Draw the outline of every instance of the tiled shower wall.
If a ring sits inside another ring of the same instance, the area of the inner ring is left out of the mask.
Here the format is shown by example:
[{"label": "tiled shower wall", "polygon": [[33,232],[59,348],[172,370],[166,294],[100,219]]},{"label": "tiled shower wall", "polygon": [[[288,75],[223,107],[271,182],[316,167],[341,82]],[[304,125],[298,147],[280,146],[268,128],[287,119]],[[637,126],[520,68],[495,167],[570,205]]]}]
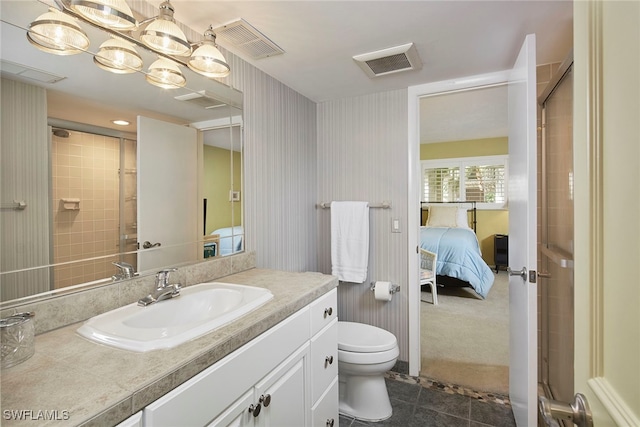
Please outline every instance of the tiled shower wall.
[{"label": "tiled shower wall", "polygon": [[[68,138],[52,136],[52,176],[54,263],[59,264],[54,269],[54,287],[59,288],[105,278],[114,274],[114,267],[111,263],[117,260],[117,256],[66,264],[71,261],[99,257],[117,253],[119,249],[119,181],[118,176],[120,157],[120,140],[116,138],[71,131]],[[78,199],[79,203],[65,203],[63,199]]]},{"label": "tiled shower wall", "polygon": [[[542,201],[542,193],[539,191],[540,218],[546,217],[546,231],[544,221],[539,224],[539,242],[565,254],[564,258],[573,258],[574,243],[573,175],[573,118],[572,73],[567,73],[567,77],[558,85],[546,103],[545,114],[546,119],[540,136],[544,131],[546,156],[539,160],[545,162],[545,173],[540,182],[539,189],[543,189],[543,179],[546,186],[546,210]],[[555,399],[570,401],[573,397],[573,268],[562,268],[557,262],[552,262],[545,256],[539,256],[538,268],[549,274],[549,278],[541,278],[538,289],[539,349],[539,380],[548,385]],[[555,72],[556,67],[549,71]]]}]

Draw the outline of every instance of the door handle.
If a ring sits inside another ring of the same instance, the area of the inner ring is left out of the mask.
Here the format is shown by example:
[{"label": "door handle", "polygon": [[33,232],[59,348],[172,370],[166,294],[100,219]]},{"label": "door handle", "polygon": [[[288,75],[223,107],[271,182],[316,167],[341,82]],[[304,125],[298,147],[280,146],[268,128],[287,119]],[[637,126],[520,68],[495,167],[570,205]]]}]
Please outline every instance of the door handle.
[{"label": "door handle", "polygon": [[576,393],[572,403],[566,403],[550,399],[543,396],[539,396],[539,408],[546,426],[559,426],[558,420],[566,420],[570,421],[579,427],[593,427],[593,417],[586,397],[580,393]]},{"label": "door handle", "polygon": [[521,270],[517,271],[512,270],[510,266],[509,268],[508,266],[507,271],[510,277],[511,276],[521,276],[523,280],[527,281],[527,271],[526,267],[523,267]]},{"label": "door handle", "polygon": [[148,241],[145,241],[143,244],[143,249],[147,249],[155,247],[157,247],[161,246],[161,244],[160,242],[152,243]]}]

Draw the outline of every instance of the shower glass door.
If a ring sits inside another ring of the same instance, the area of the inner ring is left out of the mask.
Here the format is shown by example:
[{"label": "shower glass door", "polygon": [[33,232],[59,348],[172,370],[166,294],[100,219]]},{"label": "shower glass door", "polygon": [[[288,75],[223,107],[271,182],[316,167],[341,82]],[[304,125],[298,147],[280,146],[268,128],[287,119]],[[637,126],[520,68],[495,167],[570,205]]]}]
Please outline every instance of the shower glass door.
[{"label": "shower glass door", "polygon": [[541,307],[541,367],[540,378],[545,394],[554,399],[562,401],[572,401],[574,394],[573,361],[574,355],[573,338],[574,332],[573,311],[574,273],[573,266],[574,238],[573,157],[573,106],[573,74],[571,65],[543,104],[543,140],[542,161],[543,165],[542,224],[540,299]]},{"label": "shower glass door", "polygon": [[119,183],[120,200],[119,203],[119,217],[120,261],[130,264],[137,270],[137,256],[136,252],[138,248],[137,231],[137,146],[136,140],[120,138],[120,156]]}]

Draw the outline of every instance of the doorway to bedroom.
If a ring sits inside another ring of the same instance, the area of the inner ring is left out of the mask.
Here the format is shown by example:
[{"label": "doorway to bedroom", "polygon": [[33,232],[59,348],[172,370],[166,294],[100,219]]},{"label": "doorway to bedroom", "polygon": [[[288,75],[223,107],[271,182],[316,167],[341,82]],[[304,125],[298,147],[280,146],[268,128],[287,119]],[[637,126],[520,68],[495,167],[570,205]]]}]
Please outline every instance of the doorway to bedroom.
[{"label": "doorway to bedroom", "polygon": [[[466,389],[470,392],[489,392],[508,396],[509,358],[509,308],[508,277],[496,255],[496,236],[508,235],[508,206],[506,202],[506,180],[508,150],[507,87],[504,83],[425,96],[419,100],[419,124],[421,176],[419,206],[424,214],[420,216],[420,246],[438,252],[437,305],[428,287],[422,287],[420,307],[420,340],[421,376],[443,385]],[[445,238],[451,230],[443,231],[442,224],[429,221],[429,211],[442,212],[452,208],[468,210],[467,224],[455,224],[456,238],[445,244]],[[438,234],[436,250],[434,232]],[[465,253],[464,258],[455,254]]]}]

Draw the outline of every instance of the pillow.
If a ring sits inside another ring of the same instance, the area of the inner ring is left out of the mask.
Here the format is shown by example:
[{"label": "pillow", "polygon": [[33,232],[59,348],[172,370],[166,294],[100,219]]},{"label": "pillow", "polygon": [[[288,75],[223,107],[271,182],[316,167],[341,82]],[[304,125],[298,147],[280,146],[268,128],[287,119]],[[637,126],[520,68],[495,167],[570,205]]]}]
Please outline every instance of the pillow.
[{"label": "pillow", "polygon": [[468,212],[466,208],[457,208],[456,220],[458,229],[459,228],[470,228],[469,224],[468,213]]},{"label": "pillow", "polygon": [[458,209],[457,207],[443,206],[429,206],[429,215],[427,221],[426,226],[435,227],[458,227],[457,213]]},{"label": "pillow", "polygon": [[466,228],[470,228],[468,217],[468,212],[466,208],[461,208],[450,206],[429,206],[429,215],[425,225],[432,227]]}]

